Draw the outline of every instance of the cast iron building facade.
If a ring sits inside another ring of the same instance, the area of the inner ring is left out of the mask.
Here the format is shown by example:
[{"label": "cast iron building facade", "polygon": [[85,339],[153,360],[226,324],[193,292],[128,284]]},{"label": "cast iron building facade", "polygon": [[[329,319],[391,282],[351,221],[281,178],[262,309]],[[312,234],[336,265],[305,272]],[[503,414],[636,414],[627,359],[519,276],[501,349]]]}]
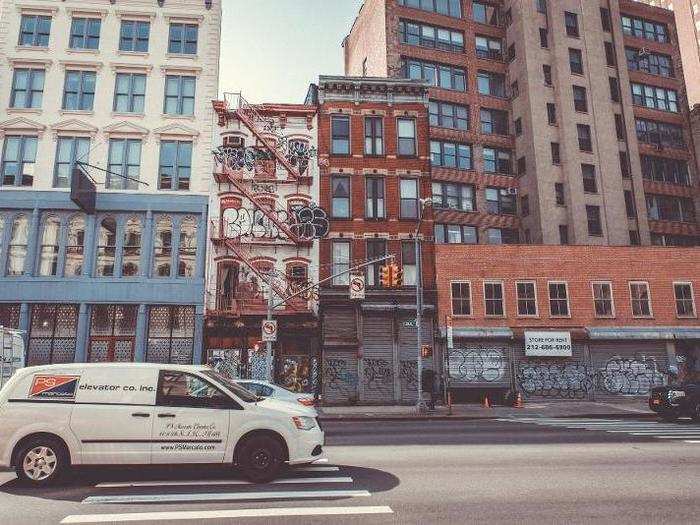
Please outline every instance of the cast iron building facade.
[{"label": "cast iron building facade", "polygon": [[[16,2],[5,0],[0,27],[0,94],[0,323],[26,331],[28,365],[52,362],[114,361],[199,362],[202,340],[207,208],[211,169],[212,100],[217,94],[221,2],[217,0],[173,0],[165,3],[145,0]],[[96,211],[89,214],[70,200],[71,172],[79,162],[97,184]]]}]

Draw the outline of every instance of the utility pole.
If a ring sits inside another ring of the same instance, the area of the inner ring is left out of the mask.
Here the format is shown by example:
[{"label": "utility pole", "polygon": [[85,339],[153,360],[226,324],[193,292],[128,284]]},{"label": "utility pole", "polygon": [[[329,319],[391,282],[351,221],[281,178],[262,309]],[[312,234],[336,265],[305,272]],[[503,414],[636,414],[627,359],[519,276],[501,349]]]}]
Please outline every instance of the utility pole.
[{"label": "utility pole", "polygon": [[422,328],[422,315],[423,301],[422,278],[421,244],[420,235],[420,229],[422,222],[424,209],[432,204],[431,199],[419,199],[418,222],[414,235],[416,266],[416,318],[417,340],[417,398],[416,409],[418,413],[422,413],[426,411],[426,406],[423,399],[422,390],[422,336],[421,332]]},{"label": "utility pole", "polygon": [[[266,378],[268,382],[273,382],[273,376],[272,365],[273,361],[272,356],[272,341],[268,340],[266,343]],[[267,316],[268,321],[273,321],[273,305],[274,301],[273,296],[273,291],[271,286],[268,286]]]}]

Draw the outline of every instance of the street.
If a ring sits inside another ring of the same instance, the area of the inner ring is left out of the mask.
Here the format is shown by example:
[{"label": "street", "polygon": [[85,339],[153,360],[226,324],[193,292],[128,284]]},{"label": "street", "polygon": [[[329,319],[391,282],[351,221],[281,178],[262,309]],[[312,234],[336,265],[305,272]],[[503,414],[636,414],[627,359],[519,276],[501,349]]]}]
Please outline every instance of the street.
[{"label": "street", "polygon": [[44,490],[27,489],[17,484],[12,474],[0,474],[0,523],[17,524],[56,523],[291,523],[398,523],[541,522],[697,523],[700,512],[700,425],[685,421],[669,424],[650,419],[575,419],[524,417],[482,420],[436,421],[351,421],[326,423],[328,462],[291,470],[273,484],[253,486],[222,468],[194,467],[80,470],[67,484]]}]

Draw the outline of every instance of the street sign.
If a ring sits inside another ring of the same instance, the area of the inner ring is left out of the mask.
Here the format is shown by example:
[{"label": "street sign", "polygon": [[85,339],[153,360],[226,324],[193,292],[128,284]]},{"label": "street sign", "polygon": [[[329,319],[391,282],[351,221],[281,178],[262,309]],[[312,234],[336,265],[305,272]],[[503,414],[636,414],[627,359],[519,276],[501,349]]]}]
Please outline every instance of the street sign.
[{"label": "street sign", "polygon": [[447,344],[448,348],[454,348],[453,327],[452,319],[449,315],[446,320],[447,326]]},{"label": "street sign", "polygon": [[349,288],[350,292],[350,300],[361,300],[365,299],[365,279],[364,275],[352,275],[350,278]]},{"label": "street sign", "polygon": [[417,321],[415,318],[411,318],[404,321],[403,324],[404,327],[408,327],[417,328]]},{"label": "street sign", "polygon": [[262,342],[277,342],[277,320],[262,320]]}]

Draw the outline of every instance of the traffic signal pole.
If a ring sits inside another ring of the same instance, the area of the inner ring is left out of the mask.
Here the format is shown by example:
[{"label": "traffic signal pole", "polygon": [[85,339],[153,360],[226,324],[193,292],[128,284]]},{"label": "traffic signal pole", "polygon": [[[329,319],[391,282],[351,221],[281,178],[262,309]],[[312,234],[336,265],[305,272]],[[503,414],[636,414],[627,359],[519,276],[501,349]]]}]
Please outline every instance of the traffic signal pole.
[{"label": "traffic signal pole", "polygon": [[426,411],[426,406],[423,399],[422,390],[422,316],[423,300],[422,277],[421,243],[420,236],[420,230],[423,219],[423,213],[424,209],[432,204],[431,199],[421,199],[419,202],[418,217],[418,223],[414,234],[415,246],[416,268],[416,317],[417,339],[417,385],[418,391],[416,409],[418,413],[422,413]]}]

